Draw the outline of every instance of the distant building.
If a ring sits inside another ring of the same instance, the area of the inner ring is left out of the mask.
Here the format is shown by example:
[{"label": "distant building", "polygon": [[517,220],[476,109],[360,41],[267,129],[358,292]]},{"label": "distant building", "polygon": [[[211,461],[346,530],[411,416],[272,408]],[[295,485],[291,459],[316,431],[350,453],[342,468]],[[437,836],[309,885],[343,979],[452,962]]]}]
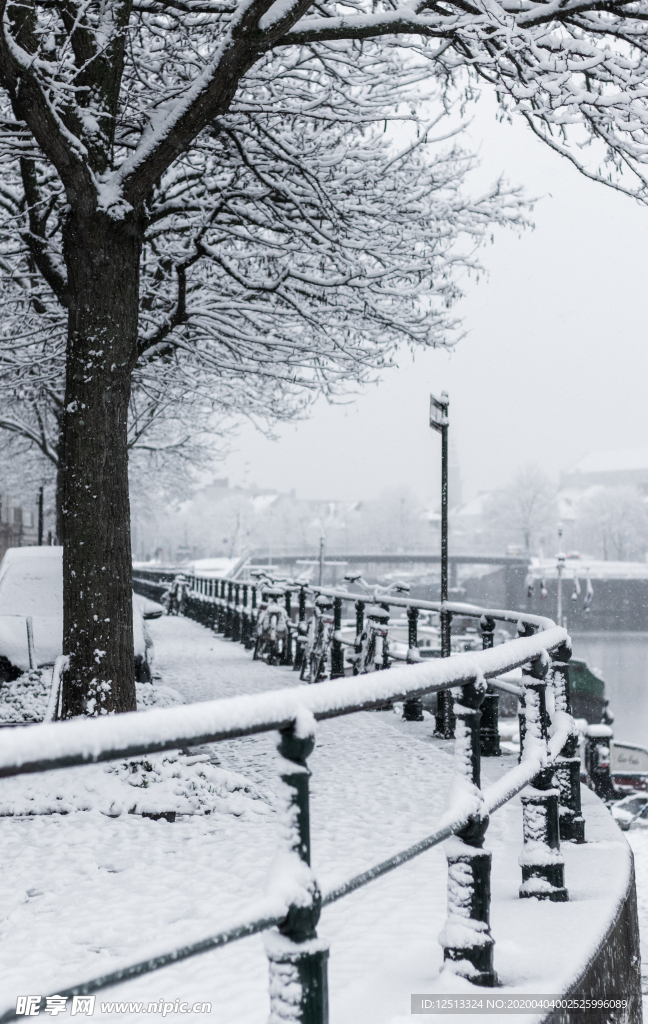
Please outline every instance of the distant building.
[{"label": "distant building", "polygon": [[587,455],[561,474],[560,490],[582,490],[594,486],[618,487],[623,486],[634,486],[644,493],[648,495],[648,448],[638,448],[593,452]]},{"label": "distant building", "polygon": [[491,492],[481,492],[477,497],[458,507],[452,509],[450,517],[450,525],[452,537],[452,550],[456,553],[470,550],[475,551],[484,550],[484,543],[488,547],[487,520],[487,512],[488,504],[492,497]]},{"label": "distant building", "polygon": [[0,494],[0,560],[8,548],[24,546],[35,546],[38,542],[38,533],[35,513],[31,511],[26,511],[6,494]]}]

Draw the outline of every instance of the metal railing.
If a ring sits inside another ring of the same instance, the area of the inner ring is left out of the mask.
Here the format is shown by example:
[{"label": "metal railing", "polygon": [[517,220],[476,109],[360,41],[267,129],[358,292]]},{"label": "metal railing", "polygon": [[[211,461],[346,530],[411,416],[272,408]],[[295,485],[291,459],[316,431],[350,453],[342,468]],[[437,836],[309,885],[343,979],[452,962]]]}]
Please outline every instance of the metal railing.
[{"label": "metal railing", "polygon": [[[255,629],[265,583],[182,574],[186,581],[183,613],[225,637],[240,642],[249,650],[255,646]],[[340,638],[344,603],[352,603],[357,637],[362,633],[366,606],[375,602],[366,594],[308,584],[285,588],[285,603],[288,627],[281,662],[299,671],[302,666],[310,607],[307,598],[309,591],[328,596],[333,600],[334,630],[331,648],[330,678],[339,678],[345,675],[344,643]],[[418,620],[420,612],[433,612],[445,617],[450,631],[453,615],[480,620],[484,647],[492,646],[496,621],[515,623],[521,631],[546,628],[555,623],[546,617],[506,610],[487,610],[471,604],[452,602],[439,602],[386,595],[375,599],[383,607],[405,609],[407,618],[407,661],[412,664],[419,660]],[[488,691],[482,712],[481,737],[483,753],[487,756],[499,756],[498,707],[498,690],[518,695],[518,690],[500,680],[494,680]],[[454,713],[452,700],[442,692],[437,700],[436,735],[449,739],[454,738]],[[173,580],[167,571],[161,580],[154,579],[156,570],[147,570],[143,577],[138,570],[133,579],[134,589],[145,596],[151,597],[155,586],[158,599]],[[423,720],[421,701],[414,699],[405,703],[403,718],[412,721]]]},{"label": "metal railing", "polygon": [[[560,840],[585,840],[580,803],[580,759],[576,756],[577,738],[570,710],[568,661],[571,653],[567,632],[548,619],[449,603],[446,611],[480,618],[483,650],[355,677],[331,679],[316,686],[302,685],[266,693],[139,713],[32,726],[7,735],[0,754],[0,777],[136,756],[272,731],[279,731],[283,851],[291,868],[287,888],[285,872],[281,889],[212,936],[58,991],[59,996],[87,995],[259,932],[267,932],[271,1005],[276,1018],[309,1024],[327,1024],[327,946],[316,935],[321,909],[453,836],[457,838],[448,848],[448,924],[442,935],[445,963],[475,984],[490,986],[497,984],[489,919],[491,854],[483,848],[490,815],[529,785],[523,797],[523,842],[520,896],[558,901],[567,900]],[[456,722],[455,758],[461,801],[447,811],[431,835],[323,893],[310,868],[309,754],[313,751],[315,722],[382,707],[389,701],[417,702],[424,694],[448,692],[452,688]],[[522,666],[522,684],[518,689],[522,709],[520,763],[487,789],[481,791],[481,709],[488,696],[489,681]],[[255,585],[190,578],[190,610],[244,640],[244,609],[250,622],[255,604]],[[493,633],[497,619],[518,622],[519,638],[493,647]],[[438,610],[438,604],[389,597],[389,605]],[[358,600],[357,595],[331,591],[335,601]],[[15,1018],[15,1011],[7,1009],[0,1023]],[[252,587],[251,595],[238,587]]]}]

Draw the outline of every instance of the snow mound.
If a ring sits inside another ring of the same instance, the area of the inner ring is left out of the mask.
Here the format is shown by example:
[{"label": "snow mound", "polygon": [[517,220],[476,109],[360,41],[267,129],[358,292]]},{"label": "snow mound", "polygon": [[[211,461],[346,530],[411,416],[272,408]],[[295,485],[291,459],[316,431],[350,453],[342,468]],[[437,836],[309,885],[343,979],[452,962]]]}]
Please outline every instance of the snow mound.
[{"label": "snow mound", "polygon": [[6,723],[41,722],[44,716],[48,700],[51,682],[51,669],[36,669],[23,673],[14,680],[3,684],[0,689],[0,722]]},{"label": "snow mound", "polygon": [[267,797],[243,776],[191,756],[170,754],[102,765],[93,765],[4,780],[0,786],[0,816],[23,816],[73,813],[79,811],[94,811],[114,818],[124,814],[165,815],[170,813],[195,815],[224,814],[246,819],[272,813]]},{"label": "snow mound", "polygon": [[137,705],[137,710],[140,711],[155,707],[160,708],[184,704],[185,700],[179,692],[171,687],[147,683],[136,683]]},{"label": "snow mound", "polygon": [[[43,720],[47,706],[50,689],[52,672],[51,668],[41,668],[22,673],[15,681],[3,683],[0,687],[0,723],[37,723]],[[164,708],[184,704],[184,697],[173,688],[149,683],[136,683],[137,702],[138,710],[147,710],[151,708]]]}]

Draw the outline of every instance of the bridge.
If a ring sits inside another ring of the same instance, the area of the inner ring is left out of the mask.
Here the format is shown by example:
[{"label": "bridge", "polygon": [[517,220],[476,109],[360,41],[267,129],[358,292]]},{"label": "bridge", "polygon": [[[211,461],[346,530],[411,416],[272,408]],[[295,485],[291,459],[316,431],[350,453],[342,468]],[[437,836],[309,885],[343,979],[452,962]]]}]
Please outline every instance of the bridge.
[{"label": "bridge", "polygon": [[[326,558],[335,559],[353,565],[369,563],[402,564],[406,562],[419,565],[440,563],[440,554],[427,552],[399,552],[339,553],[327,551]],[[467,565],[528,566],[530,558],[522,556],[491,554],[448,554],[449,565]],[[277,565],[288,565],[300,561],[317,561],[317,554],[312,552],[303,554],[299,553],[275,554],[268,552],[264,553],[257,551],[250,554],[253,561],[268,560]]]}]

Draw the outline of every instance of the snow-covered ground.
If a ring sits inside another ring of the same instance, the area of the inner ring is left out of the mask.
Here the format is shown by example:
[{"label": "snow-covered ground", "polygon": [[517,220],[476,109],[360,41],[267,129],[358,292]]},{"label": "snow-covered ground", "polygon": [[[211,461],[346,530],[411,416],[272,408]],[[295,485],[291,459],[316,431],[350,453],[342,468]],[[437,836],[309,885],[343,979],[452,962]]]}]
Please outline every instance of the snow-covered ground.
[{"label": "snow-covered ground", "polygon": [[[90,807],[69,813],[0,818],[0,900],[0,1012],[22,994],[44,994],[211,934],[259,900],[276,846],[273,806],[276,781],[274,737],[264,734],[211,747],[211,764],[189,764],[186,755],[158,770],[161,759],[150,759],[169,801],[187,798],[174,824],[126,813],[108,818],[102,796],[116,772],[108,766],[87,767],[0,782],[0,811],[52,803],[57,791],[76,794],[74,805]],[[433,722],[403,723],[394,713],[362,713],[320,724],[311,759],[313,865],[322,887],[361,870],[430,833],[443,809],[452,772],[452,745],[431,741]],[[436,848],[323,911],[318,932],[331,943],[329,978],[332,1024],[402,1024],[410,1019],[410,993],[475,991],[467,983],[439,974],[443,954],[437,940],[446,913],[446,866],[443,848]],[[561,992],[605,929],[629,858],[625,841],[602,806],[592,799],[587,803],[588,845],[564,847],[570,903],[553,905],[518,899],[521,810],[517,800],[494,814],[486,843],[493,852],[493,927],[496,965],[502,983],[521,992]],[[98,994],[95,1020],[115,1019],[100,1006],[109,1001],[211,1002],[211,1019],[224,1024],[258,1024],[268,1016],[267,965],[261,937],[252,937]],[[157,682],[181,694],[187,702],[265,691],[299,682],[292,670],[253,662],[250,653],[184,618],[165,618],[150,624],[155,643]],[[140,801],[152,795],[155,784],[142,787],[143,771],[117,767],[124,790],[130,783]],[[512,756],[483,761],[491,779],[515,762]],[[120,1020],[141,1019],[127,1009]],[[182,1020],[205,1019],[192,1013],[179,1015]],[[203,813],[209,799],[214,809],[208,816]]]}]

